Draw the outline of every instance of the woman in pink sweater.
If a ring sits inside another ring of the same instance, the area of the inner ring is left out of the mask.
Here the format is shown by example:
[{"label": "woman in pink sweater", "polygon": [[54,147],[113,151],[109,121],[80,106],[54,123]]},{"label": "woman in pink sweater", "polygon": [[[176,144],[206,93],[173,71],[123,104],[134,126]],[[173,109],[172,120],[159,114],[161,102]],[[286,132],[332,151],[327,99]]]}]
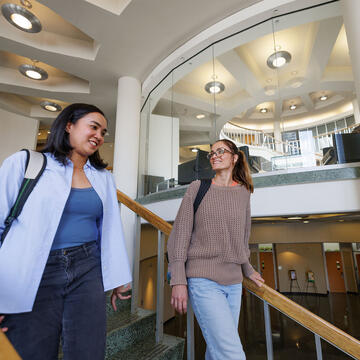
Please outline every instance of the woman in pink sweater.
[{"label": "woman in pink sweater", "polygon": [[171,273],[172,296],[171,305],[180,313],[186,313],[188,296],[207,344],[206,360],[233,360],[245,359],[245,354],[243,350],[238,332],[238,324],[240,312],[243,276],[250,278],[260,287],[264,281],[259,273],[255,271],[249,262],[250,251],[248,245],[251,224],[250,205],[250,195],[253,191],[252,181],[244,153],[238,150],[235,144],[228,140],[220,140],[213,144],[208,156],[212,167],[216,174],[211,184],[194,215],[194,202],[200,186],[200,180],[192,182],[186,192],[175,221],[168,243],[169,265]]}]

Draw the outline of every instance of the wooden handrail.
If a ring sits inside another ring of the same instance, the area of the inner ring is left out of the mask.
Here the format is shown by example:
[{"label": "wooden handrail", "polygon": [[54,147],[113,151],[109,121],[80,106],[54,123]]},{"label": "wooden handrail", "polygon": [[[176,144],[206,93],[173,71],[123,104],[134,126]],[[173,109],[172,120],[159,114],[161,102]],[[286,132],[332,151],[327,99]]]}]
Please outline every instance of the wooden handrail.
[{"label": "wooden handrail", "polygon": [[0,330],[0,359],[13,360],[21,360],[21,358],[11,344],[4,333]]},{"label": "wooden handrail", "polygon": [[[251,280],[244,278],[243,285],[247,290],[251,292],[303,326],[318,335],[325,340],[331,343],[346,353],[360,360],[360,341],[331,324],[278,292],[265,284],[260,288],[255,285]],[[117,193],[118,201],[126,206],[137,214],[142,217],[159,230],[169,236],[173,226],[140,204],[136,202],[118,190]]]}]

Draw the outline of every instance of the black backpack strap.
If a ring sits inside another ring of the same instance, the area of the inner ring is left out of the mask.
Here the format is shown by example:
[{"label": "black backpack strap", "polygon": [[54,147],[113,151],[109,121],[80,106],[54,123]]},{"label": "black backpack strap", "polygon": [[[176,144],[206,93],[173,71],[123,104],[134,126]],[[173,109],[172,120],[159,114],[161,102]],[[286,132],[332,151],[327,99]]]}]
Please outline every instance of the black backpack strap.
[{"label": "black backpack strap", "polygon": [[202,179],[200,185],[199,189],[197,194],[193,205],[194,209],[194,217],[195,215],[197,210],[201,203],[203,199],[210,187],[212,182],[212,179]]},{"label": "black backpack strap", "polygon": [[12,208],[11,209],[9,214],[5,221],[5,227],[3,232],[1,235],[0,244],[1,246],[6,236],[10,229],[13,222],[20,214],[27,199],[34,188],[39,179],[43,172],[46,166],[47,160],[45,155],[31,150],[23,149],[27,153],[26,166],[24,178],[20,187],[18,195]]}]

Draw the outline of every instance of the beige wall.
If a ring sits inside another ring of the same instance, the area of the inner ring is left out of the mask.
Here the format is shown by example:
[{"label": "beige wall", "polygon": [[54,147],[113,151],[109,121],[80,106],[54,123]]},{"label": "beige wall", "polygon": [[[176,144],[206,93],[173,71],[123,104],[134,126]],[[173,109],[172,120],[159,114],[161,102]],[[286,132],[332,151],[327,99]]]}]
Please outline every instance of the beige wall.
[{"label": "beige wall", "polygon": [[100,155],[105,162],[109,164],[108,165],[109,167],[113,167],[114,148],[114,144],[112,143],[105,143],[100,147],[99,151]]},{"label": "beige wall", "polygon": [[12,154],[24,148],[34,150],[36,147],[37,136],[39,124],[38,120],[23,116],[0,109],[0,122],[1,130],[0,153],[0,165],[3,161],[3,160]]},{"label": "beige wall", "polygon": [[[296,270],[297,278],[301,290],[293,284],[293,291],[298,292],[305,292],[306,286],[306,271],[313,271],[315,278],[315,282],[317,289],[317,293],[326,294],[327,290],[325,270],[322,247],[322,244],[317,244],[277,244],[276,249],[278,272],[278,281],[279,279],[278,287],[281,292],[288,292],[290,289],[289,270]],[[309,292],[314,292],[313,286],[309,285]]]},{"label": "beige wall", "polygon": [[345,223],[333,222],[335,223],[314,223],[305,224],[301,223],[291,224],[253,224],[250,239],[250,243],[289,243],[328,242],[344,242],[348,243],[353,242],[360,242],[360,238],[358,234],[360,233],[360,223],[353,222]]}]

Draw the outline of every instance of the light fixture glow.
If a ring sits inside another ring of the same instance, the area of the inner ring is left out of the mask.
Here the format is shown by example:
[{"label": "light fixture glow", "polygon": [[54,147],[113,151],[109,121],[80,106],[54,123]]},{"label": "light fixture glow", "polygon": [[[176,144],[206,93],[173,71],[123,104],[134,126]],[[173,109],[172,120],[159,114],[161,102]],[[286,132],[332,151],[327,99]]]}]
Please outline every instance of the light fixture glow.
[{"label": "light fixture glow", "polygon": [[274,69],[279,68],[283,66],[291,61],[291,55],[289,52],[285,51],[276,51],[276,52],[270,55],[267,60],[267,64],[270,68]]},{"label": "light fixture glow", "polygon": [[201,119],[205,118],[205,114],[200,114],[196,115],[196,117],[197,119]]},{"label": "light fixture glow", "polygon": [[288,217],[289,220],[300,220],[303,218],[299,216],[294,216],[292,217]]},{"label": "light fixture glow", "polygon": [[196,153],[200,150],[197,148],[192,148],[191,150],[192,152]]},{"label": "light fixture glow", "polygon": [[320,101],[324,101],[327,100],[328,97],[325,95],[321,96],[319,99]]},{"label": "light fixture glow", "polygon": [[16,13],[12,14],[11,14],[10,18],[15,24],[24,29],[28,30],[32,28],[32,24],[27,18],[20,14]]},{"label": "light fixture glow", "polygon": [[57,112],[61,110],[62,110],[61,106],[54,102],[50,101],[44,101],[40,103],[40,106],[44,109],[51,112]]},{"label": "light fixture glow", "polygon": [[261,108],[260,111],[262,113],[267,113],[268,111],[268,109],[266,108]]},{"label": "light fixture glow", "polygon": [[23,64],[19,66],[19,69],[20,73],[27,77],[32,79],[35,80],[46,80],[48,77],[48,75],[46,71],[41,68],[34,65],[24,64]]},{"label": "light fixture glow", "polygon": [[308,224],[310,222],[307,220],[302,222],[305,224]]},{"label": "light fixture glow", "polygon": [[266,86],[264,90],[265,90],[265,94],[268,96],[271,96],[275,94],[276,92],[276,87],[274,86]]},{"label": "light fixture glow", "polygon": [[[2,13],[5,18],[10,24],[23,31],[31,33],[36,33],[41,31],[42,26],[38,18],[32,13],[24,7],[15,4],[7,3],[2,5],[1,9]],[[31,3],[29,7],[31,7]]]},{"label": "light fixture glow", "polygon": [[29,70],[25,71],[26,76],[31,78],[34,79],[38,80],[41,79],[41,74],[38,72],[34,70]]},{"label": "light fixture glow", "polygon": [[218,94],[224,91],[225,89],[225,88],[224,84],[218,81],[211,81],[205,85],[205,89],[208,93],[213,94]]},{"label": "light fixture glow", "polygon": [[290,107],[289,106],[290,110],[294,110],[298,107],[294,104],[293,103]]}]

